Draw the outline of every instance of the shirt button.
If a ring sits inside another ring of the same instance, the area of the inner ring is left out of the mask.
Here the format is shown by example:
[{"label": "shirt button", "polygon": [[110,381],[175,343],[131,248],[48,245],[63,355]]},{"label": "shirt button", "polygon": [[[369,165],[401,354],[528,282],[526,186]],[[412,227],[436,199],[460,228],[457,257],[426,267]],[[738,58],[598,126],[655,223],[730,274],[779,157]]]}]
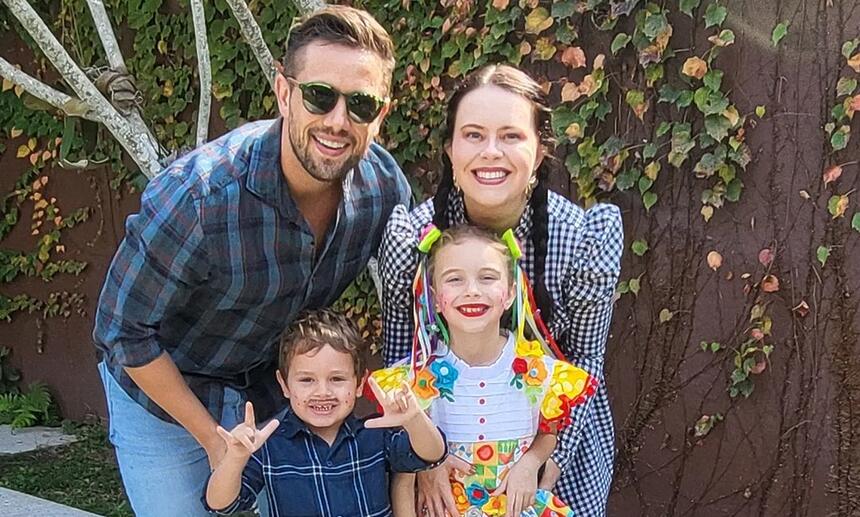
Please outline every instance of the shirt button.
[{"label": "shirt button", "polygon": [[482,416],[479,420],[480,425],[481,424],[485,424],[486,423],[486,419],[483,417]]},{"label": "shirt button", "polygon": [[326,465],[330,467],[333,466],[333,462],[329,460],[329,461],[326,462]]},{"label": "shirt button", "polygon": [[479,383],[479,387],[482,388],[484,388],[486,385],[486,383],[482,381]]},{"label": "shirt button", "polygon": [[478,435],[478,440],[483,441],[485,437],[483,434],[479,434],[481,435]]},{"label": "shirt button", "polygon": [[479,398],[479,404],[483,405],[486,402],[485,399],[481,398],[480,400]]}]

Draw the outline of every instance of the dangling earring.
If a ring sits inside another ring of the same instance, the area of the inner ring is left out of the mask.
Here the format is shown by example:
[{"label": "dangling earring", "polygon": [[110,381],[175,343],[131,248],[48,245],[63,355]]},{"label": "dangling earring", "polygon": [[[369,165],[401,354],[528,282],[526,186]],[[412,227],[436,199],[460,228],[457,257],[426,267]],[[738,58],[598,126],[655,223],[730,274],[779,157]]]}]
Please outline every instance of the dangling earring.
[{"label": "dangling earring", "polygon": [[454,189],[459,193],[462,190],[458,182],[456,175],[453,174],[453,171],[452,173],[452,177]]},{"label": "dangling earring", "polygon": [[537,185],[538,181],[536,172],[530,176],[527,186],[525,190],[525,197],[528,198],[530,197]]}]

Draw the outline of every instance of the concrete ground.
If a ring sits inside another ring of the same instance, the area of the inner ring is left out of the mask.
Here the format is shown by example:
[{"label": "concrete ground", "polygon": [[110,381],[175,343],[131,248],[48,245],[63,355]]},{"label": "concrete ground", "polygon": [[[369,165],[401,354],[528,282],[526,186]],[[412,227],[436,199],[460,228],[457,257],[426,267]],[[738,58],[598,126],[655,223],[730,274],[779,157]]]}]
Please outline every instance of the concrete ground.
[{"label": "concrete ground", "polygon": [[[36,516],[57,517],[78,517],[95,516],[95,514],[76,509],[8,489],[0,488],[0,516],[7,517],[32,517]],[[0,454],[14,454],[31,451],[39,448],[60,446],[77,441],[75,436],[63,434],[61,429],[57,428],[36,427],[17,430],[13,431],[9,425],[1,425],[0,430]]]}]

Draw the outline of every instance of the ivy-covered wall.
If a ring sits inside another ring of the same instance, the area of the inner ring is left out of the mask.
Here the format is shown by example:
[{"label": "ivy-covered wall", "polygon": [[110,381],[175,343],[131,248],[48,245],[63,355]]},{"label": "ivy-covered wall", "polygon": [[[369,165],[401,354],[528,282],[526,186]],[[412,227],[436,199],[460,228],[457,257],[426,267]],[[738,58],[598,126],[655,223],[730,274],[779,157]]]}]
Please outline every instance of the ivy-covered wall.
[{"label": "ivy-covered wall", "polygon": [[[860,108],[860,15],[852,1],[582,0],[446,0],[439,2],[367,0],[352,3],[373,12],[397,40],[396,107],[386,121],[384,141],[404,166],[419,198],[431,193],[446,90],[461,75],[487,62],[508,61],[525,67],[546,86],[555,105],[553,124],[559,143],[554,186],[585,206],[603,200],[623,207],[627,246],[607,359],[607,378],[616,422],[618,454],[610,515],[851,515],[860,512],[860,325],[856,297],[860,281],[860,209],[857,201],[859,145],[851,137],[853,111]],[[89,334],[97,291],[142,182],[107,134],[88,123],[54,117],[9,83],[3,83],[0,106],[0,344],[12,348],[12,363],[23,371],[26,383],[41,379],[51,385],[68,417],[103,411]],[[144,117],[165,147],[179,151],[192,145],[196,103],[196,65],[190,13],[181,0],[127,0],[107,3],[127,62],[143,94]],[[206,4],[216,103],[212,137],[247,120],[274,115],[274,98],[222,0]],[[105,65],[83,0],[33,2],[82,66]],[[0,8],[1,55],[54,85],[57,77],[9,14]],[[288,2],[249,1],[276,58],[294,14]],[[377,304],[366,279],[352,287],[340,303],[359,320],[370,341],[378,334]],[[91,166],[82,170],[60,168],[84,160]]]}]

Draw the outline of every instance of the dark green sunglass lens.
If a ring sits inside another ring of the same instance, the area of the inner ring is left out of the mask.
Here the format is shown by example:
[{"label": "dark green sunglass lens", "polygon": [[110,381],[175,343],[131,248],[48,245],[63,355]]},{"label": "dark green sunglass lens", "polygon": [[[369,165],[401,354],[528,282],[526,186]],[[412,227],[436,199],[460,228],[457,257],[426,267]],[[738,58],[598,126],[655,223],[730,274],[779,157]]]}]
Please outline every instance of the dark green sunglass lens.
[{"label": "dark green sunglass lens", "polygon": [[338,95],[332,88],[325,85],[317,84],[312,84],[306,85],[302,88],[303,97],[307,106],[309,111],[316,114],[324,114],[329,112],[337,105]]},{"label": "dark green sunglass lens", "polygon": [[351,113],[361,122],[367,123],[375,119],[379,112],[380,105],[376,99],[369,95],[360,93],[354,93],[347,98],[347,110]]}]

